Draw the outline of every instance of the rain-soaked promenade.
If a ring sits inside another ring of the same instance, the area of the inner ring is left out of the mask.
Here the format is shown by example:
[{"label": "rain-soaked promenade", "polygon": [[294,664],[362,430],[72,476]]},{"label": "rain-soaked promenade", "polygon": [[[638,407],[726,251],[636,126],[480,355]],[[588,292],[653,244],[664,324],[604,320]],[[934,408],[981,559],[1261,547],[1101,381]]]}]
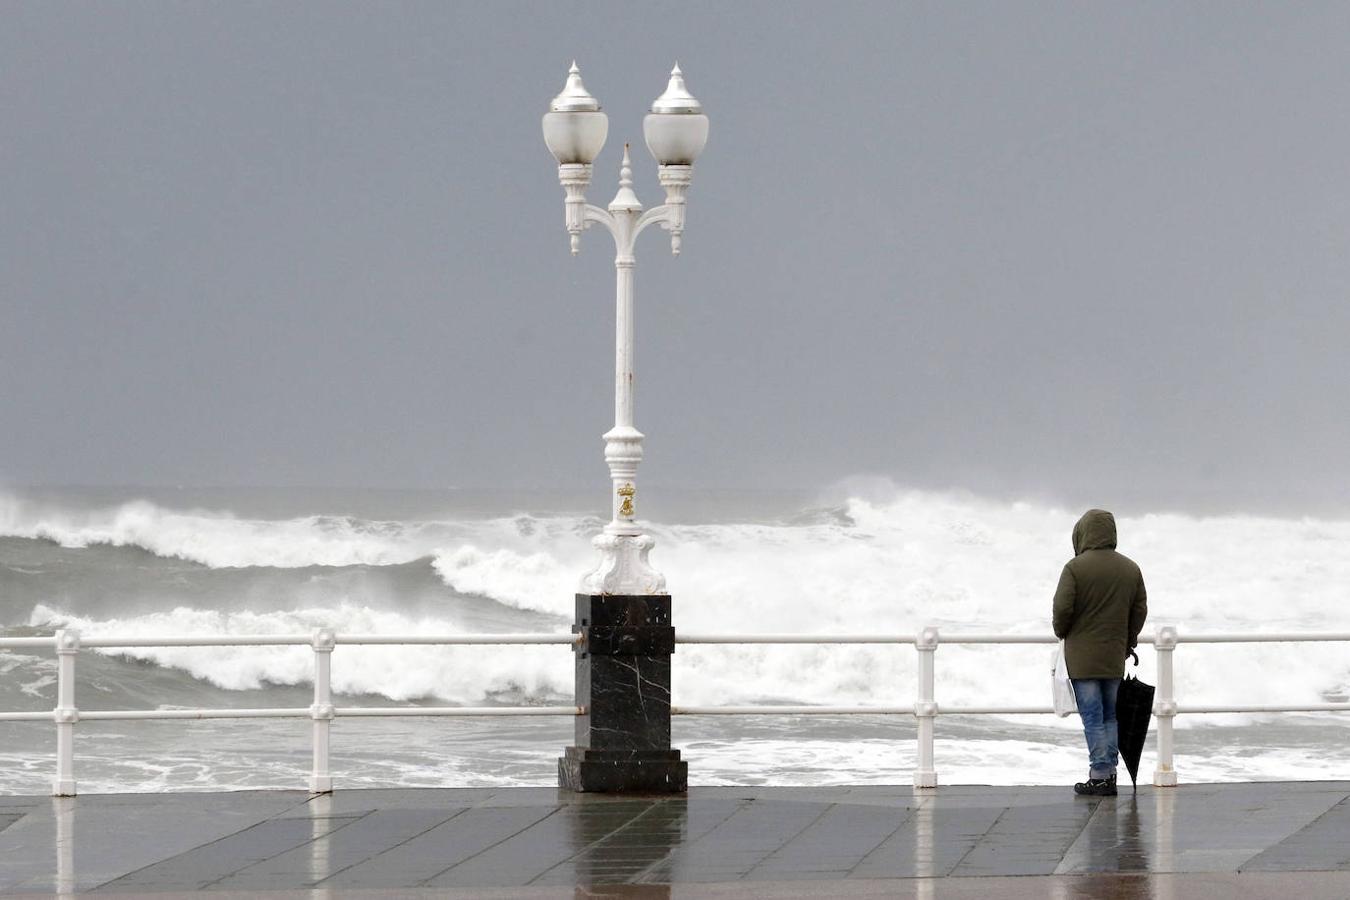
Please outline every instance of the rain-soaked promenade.
[{"label": "rain-soaked promenade", "polygon": [[73,798],[0,796],[0,890],[8,894],[97,892],[111,894],[206,891],[221,897],[297,891],[296,896],[613,897],[940,897],[1243,898],[1298,894],[1301,900],[1350,897],[1350,782],[1302,782],[1144,787],[1116,798],[1076,798],[1069,788],[950,786],[918,794],[910,787],[692,788],[686,796],[641,798],[575,794],[549,788],[352,790],[314,797],[297,791],[90,795]]}]

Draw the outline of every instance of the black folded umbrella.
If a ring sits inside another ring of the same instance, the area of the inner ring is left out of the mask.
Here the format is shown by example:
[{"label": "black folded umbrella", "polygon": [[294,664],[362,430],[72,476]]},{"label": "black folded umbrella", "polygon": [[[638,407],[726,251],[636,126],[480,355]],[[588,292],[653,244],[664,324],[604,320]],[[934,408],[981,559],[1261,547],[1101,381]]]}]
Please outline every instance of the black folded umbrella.
[{"label": "black folded umbrella", "polygon": [[[1141,757],[1150,722],[1155,688],[1128,674],[1122,680],[1117,696],[1116,711],[1118,730],[1118,750],[1134,783],[1137,787],[1137,776]],[[1137,666],[1138,656],[1131,652]]]}]

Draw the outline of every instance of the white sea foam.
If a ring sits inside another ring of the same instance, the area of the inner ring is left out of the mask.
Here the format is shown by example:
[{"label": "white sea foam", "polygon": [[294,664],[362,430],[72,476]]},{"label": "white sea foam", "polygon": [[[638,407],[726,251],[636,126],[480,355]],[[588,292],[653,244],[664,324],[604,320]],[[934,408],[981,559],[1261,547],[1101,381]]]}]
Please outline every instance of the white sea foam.
[{"label": "white sea foam", "polygon": [[[1070,554],[1069,532],[1078,511],[925,492],[899,492],[883,501],[849,500],[840,516],[822,516],[806,524],[748,523],[657,527],[653,562],[668,575],[680,631],[912,632],[927,622],[953,630],[1048,633],[1049,602],[1060,568]],[[141,503],[80,515],[25,508],[19,501],[0,502],[0,532],[45,537],[73,547],[98,542],[130,544],[216,566],[394,563],[430,556],[440,577],[457,591],[488,597],[508,606],[567,616],[577,577],[594,563],[585,519],[558,517],[422,522],[380,522],[323,517],[279,521],[238,519],[225,514],[173,512]],[[1121,549],[1142,564],[1150,591],[1150,625],[1173,621],[1189,631],[1350,629],[1350,521],[1159,514],[1120,519]],[[676,654],[676,702],[694,704],[772,699],[829,703],[905,703],[914,697],[913,648],[684,646]],[[1219,648],[1185,644],[1177,652],[1177,690],[1185,702],[1308,703],[1350,682],[1347,654],[1341,645],[1245,645]],[[349,667],[344,688],[402,698],[432,694],[473,700],[510,683],[566,692],[565,662],[523,663],[514,650],[472,667],[444,664],[399,649],[384,662]],[[395,609],[372,609],[353,597],[342,605],[253,614],[184,609],[126,620],[77,623],[86,630],[150,633],[236,629],[287,631],[322,623],[346,631],[453,630],[453,609],[432,620],[415,620]],[[939,650],[939,701],[947,703],[1049,703],[1044,648],[948,647]],[[150,657],[228,687],[303,681],[309,669],[305,654],[265,650],[157,651]],[[34,623],[60,620],[63,611],[54,604],[34,614]],[[1143,676],[1152,678],[1152,651],[1144,649]]]},{"label": "white sea foam", "polygon": [[66,547],[79,548],[100,545],[138,547],[164,557],[185,559],[213,567],[341,565],[385,565],[412,561],[430,552],[437,538],[426,536],[417,524],[367,521],[348,517],[313,516],[284,520],[241,519],[227,512],[168,510],[145,501],[133,501],[109,508],[78,511],[29,502],[0,494],[0,535],[49,540]]},{"label": "white sea foam", "polygon": [[433,562],[434,568],[446,583],[460,593],[481,595],[513,607],[565,615],[573,608],[577,569],[564,564],[555,554],[544,551],[525,553],[502,546],[486,552],[473,545],[465,545],[440,553]]},{"label": "white sea foam", "polygon": [[591,551],[580,531],[594,526],[591,519],[568,517],[547,519],[519,516],[484,519],[421,521],[381,521],[342,516],[310,516],[288,519],[254,519],[238,517],[226,511],[174,511],[141,500],[93,510],[71,510],[0,494],[0,536],[47,540],[71,549],[102,545],[139,548],[165,558],[182,559],[213,568],[399,565],[430,557],[443,580],[457,591],[482,595],[514,607],[568,615],[576,577]]},{"label": "white sea foam", "polygon": [[[344,646],[335,651],[332,668],[332,689],[343,694],[378,694],[398,701],[435,697],[469,705],[501,693],[530,698],[556,697],[571,691],[571,659],[567,648],[543,647],[447,647],[393,646]],[[239,612],[227,613],[186,608],[119,619],[95,620],[69,615],[38,605],[29,622],[35,626],[73,628],[87,636],[116,634],[149,637],[176,635],[208,635],[307,634],[322,626],[347,634],[446,634],[463,632],[451,618],[418,618],[343,604],[337,607],[263,613]],[[234,647],[135,648],[100,650],[108,655],[145,660],[184,671],[195,677],[229,690],[255,689],[271,685],[298,685],[312,681],[313,653],[307,646],[244,646]]]}]

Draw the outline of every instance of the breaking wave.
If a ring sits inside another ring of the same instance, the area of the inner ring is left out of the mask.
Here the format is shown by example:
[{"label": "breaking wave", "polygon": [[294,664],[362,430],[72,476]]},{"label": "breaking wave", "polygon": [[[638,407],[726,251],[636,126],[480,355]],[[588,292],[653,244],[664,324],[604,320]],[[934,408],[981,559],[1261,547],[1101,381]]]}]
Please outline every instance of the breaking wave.
[{"label": "breaking wave", "polygon": [[167,510],[146,501],[134,501],[110,508],[81,511],[53,508],[11,497],[0,497],[0,535],[50,541],[65,548],[82,548],[99,545],[137,547],[160,556],[193,561],[209,567],[288,567],[399,564],[427,555],[435,543],[434,529],[422,523],[368,521],[345,516],[313,516],[284,520],[241,519],[225,512]]},{"label": "breaking wave", "polygon": [[[654,562],[667,574],[680,631],[912,632],[928,622],[947,630],[1048,631],[1049,598],[1068,549],[1074,512],[1049,506],[925,492],[901,492],[883,500],[850,499],[836,509],[775,521],[657,527]],[[348,591],[324,600],[325,581],[312,579],[302,605],[217,609],[185,602],[134,615],[78,615],[56,599],[33,610],[27,625],[72,625],[90,633],[180,633],[296,631],[322,624],[343,631],[537,630],[543,620],[565,630],[577,577],[594,563],[587,536],[599,525],[593,518],[566,516],[424,521],[377,521],[343,517],[244,520],[224,513],[170,511],[143,502],[84,513],[27,510],[12,500],[0,503],[0,532],[72,546],[127,545],[213,567],[392,566],[426,558],[448,593],[414,608],[395,592],[375,598]],[[1350,522],[1153,514],[1119,519],[1123,551],[1141,563],[1149,586],[1151,625],[1168,621],[1198,631],[1350,629]],[[903,703],[913,697],[914,651],[905,647],[690,646],[676,653],[678,703],[754,702]],[[344,669],[343,690],[402,698],[432,695],[473,701],[513,686],[529,694],[567,693],[567,659],[556,650],[488,653],[468,664],[459,650],[388,648]],[[1302,702],[1345,693],[1350,677],[1342,647],[1331,645],[1182,646],[1177,655],[1177,692],[1193,702]],[[1045,695],[1044,648],[948,647],[939,652],[941,700],[951,703],[1038,702]],[[308,677],[307,651],[232,648],[219,651],[147,651],[141,656],[226,688],[293,683]],[[465,599],[477,597],[498,612],[466,618]],[[1144,676],[1151,677],[1152,653],[1144,652]]]},{"label": "breaking wave", "polygon": [[[449,647],[395,646],[341,646],[333,653],[332,689],[345,695],[377,695],[400,701],[435,698],[470,705],[488,698],[509,696],[525,702],[555,698],[571,692],[571,660],[566,648],[548,647]],[[65,614],[40,605],[33,612],[29,624],[36,628],[73,628],[85,635],[132,634],[145,637],[221,635],[308,634],[323,626],[347,634],[461,634],[465,629],[453,617],[415,617],[344,604],[337,607],[266,613],[233,612],[181,608],[134,617],[97,620]],[[238,691],[310,684],[313,671],[313,652],[306,646],[226,647],[132,648],[97,651],[104,655],[146,661],[177,670],[220,688]],[[173,696],[159,698],[159,703],[173,705]]]}]

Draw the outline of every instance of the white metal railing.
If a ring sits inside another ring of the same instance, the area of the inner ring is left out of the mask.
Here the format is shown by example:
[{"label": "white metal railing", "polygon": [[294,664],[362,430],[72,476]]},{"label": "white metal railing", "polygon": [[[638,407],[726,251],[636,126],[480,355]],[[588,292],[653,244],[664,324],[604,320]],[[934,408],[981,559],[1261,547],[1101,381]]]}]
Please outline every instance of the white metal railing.
[{"label": "white metal railing", "polygon": [[[105,636],[84,638],[71,629],[46,637],[0,638],[0,649],[53,648],[58,656],[57,707],[51,711],[0,712],[0,721],[54,721],[57,728],[57,772],[52,789],[57,796],[74,796],[74,728],[79,721],[282,718],[309,718],[312,722],[312,763],[309,786],[314,794],[332,791],[329,738],[333,719],[354,717],[573,716],[586,714],[579,706],[477,707],[336,707],[331,694],[331,655],[337,645],[578,645],[581,635],[564,634],[339,635],[325,628],[310,634],[140,637]],[[315,653],[313,704],[299,708],[112,710],[82,711],[75,705],[75,661],[80,650],[158,647],[307,646]],[[941,706],[937,701],[935,659],[939,644],[1055,644],[1054,636],[986,633],[942,634],[936,626],[927,626],[915,634],[676,634],[677,644],[759,644],[912,645],[917,653],[918,676],[915,703],[908,705],[841,706],[671,706],[671,715],[702,716],[753,715],[913,715],[917,723],[917,764],[913,779],[916,788],[935,788],[934,725],[938,715],[1002,715],[1053,714],[1048,705]],[[1176,700],[1172,657],[1178,644],[1350,642],[1350,632],[1180,634],[1175,625],[1160,625],[1152,636],[1140,636],[1140,643],[1153,644],[1157,657],[1157,683],[1153,713],[1157,720],[1157,762],[1153,782],[1156,786],[1175,786],[1173,723],[1178,714],[1348,711],[1350,703],[1180,705]]]},{"label": "white metal railing", "polygon": [[[52,788],[56,796],[74,796],[74,726],[80,721],[287,718],[309,718],[312,722],[312,763],[309,785],[311,793],[325,793],[333,790],[329,763],[331,722],[338,717],[396,717],[527,716],[577,716],[584,711],[576,706],[487,707],[335,707],[331,690],[331,655],[337,645],[576,645],[581,637],[569,634],[342,635],[324,628],[309,634],[135,637],[105,636],[83,638],[74,630],[60,630],[50,637],[0,638],[0,649],[54,648],[58,657],[57,707],[50,712],[0,712],[0,721],[55,721],[57,729],[57,772]],[[227,709],[79,710],[75,702],[75,659],[82,648],[114,649],[135,648],[257,646],[308,646],[314,653],[313,703],[308,707],[291,708]]]},{"label": "white metal railing", "polygon": [[[915,788],[936,787],[937,777],[934,767],[934,721],[938,715],[1019,715],[1054,714],[1051,705],[939,706],[935,693],[935,658],[939,643],[962,645],[985,644],[1056,644],[1058,639],[1050,635],[1016,635],[989,633],[941,634],[936,626],[927,626],[917,634],[831,636],[698,634],[677,635],[677,644],[781,644],[812,643],[861,644],[866,643],[913,644],[918,654],[917,700],[911,707],[672,707],[672,714],[702,715],[737,714],[913,714],[917,721],[917,765],[914,775]],[[1153,711],[1157,724],[1157,764],[1152,782],[1158,787],[1178,784],[1174,763],[1174,718],[1181,713],[1193,714],[1350,711],[1350,702],[1283,704],[1179,704],[1175,697],[1173,655],[1178,644],[1350,642],[1350,632],[1302,632],[1180,634],[1175,624],[1159,625],[1152,636],[1140,635],[1139,642],[1153,645],[1157,656],[1157,681]]]}]

